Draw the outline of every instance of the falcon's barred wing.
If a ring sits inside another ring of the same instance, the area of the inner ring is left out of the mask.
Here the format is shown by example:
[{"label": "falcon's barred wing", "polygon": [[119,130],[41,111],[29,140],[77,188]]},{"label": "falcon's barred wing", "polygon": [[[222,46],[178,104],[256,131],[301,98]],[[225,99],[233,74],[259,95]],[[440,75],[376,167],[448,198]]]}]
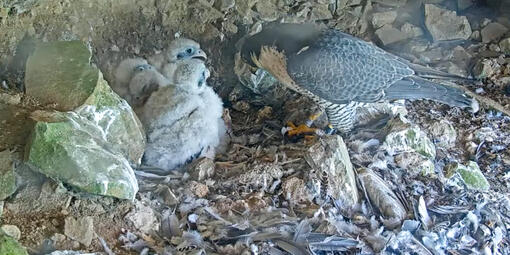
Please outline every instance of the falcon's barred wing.
[{"label": "falcon's barred wing", "polygon": [[299,85],[327,101],[340,104],[352,101],[369,102],[374,102],[384,97],[384,89],[405,77],[413,75],[414,71],[406,64],[397,57],[386,52],[373,45],[362,40],[336,30],[328,29],[322,33],[318,40],[300,53],[288,57],[287,66],[289,74]]},{"label": "falcon's barred wing", "polygon": [[423,99],[428,99],[444,103],[449,105],[463,108],[470,107],[475,107],[472,99],[465,96],[463,91],[459,89],[433,82],[417,77],[408,77],[396,82],[385,91],[385,98],[389,100],[404,99],[412,100]]}]

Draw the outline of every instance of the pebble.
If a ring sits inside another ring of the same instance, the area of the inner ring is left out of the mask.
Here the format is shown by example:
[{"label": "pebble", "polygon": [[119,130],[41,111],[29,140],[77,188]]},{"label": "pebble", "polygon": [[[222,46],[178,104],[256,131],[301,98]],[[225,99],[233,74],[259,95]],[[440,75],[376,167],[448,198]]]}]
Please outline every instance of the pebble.
[{"label": "pebble", "polygon": [[395,20],[397,16],[397,12],[395,11],[389,11],[385,12],[382,12],[374,13],[372,19],[372,24],[374,27],[375,28],[379,28],[387,24],[392,24]]},{"label": "pebble", "polygon": [[70,216],[65,219],[64,234],[68,237],[86,246],[87,248],[91,244],[95,234],[94,229],[94,222],[92,216],[87,216],[77,219],[71,216]]},{"label": "pebble", "polygon": [[11,237],[15,239],[15,240],[19,240],[21,236],[21,232],[19,228],[17,226],[13,225],[9,225],[5,224],[7,225],[2,225],[0,228],[6,234]]}]

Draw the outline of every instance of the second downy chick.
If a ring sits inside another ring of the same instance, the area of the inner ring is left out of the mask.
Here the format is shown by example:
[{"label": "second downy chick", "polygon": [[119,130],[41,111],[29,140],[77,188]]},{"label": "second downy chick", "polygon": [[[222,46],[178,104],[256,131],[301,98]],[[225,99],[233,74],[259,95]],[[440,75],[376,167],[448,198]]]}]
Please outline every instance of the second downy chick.
[{"label": "second downy chick", "polygon": [[185,164],[198,157],[214,157],[216,149],[226,134],[226,127],[222,118],[223,108],[222,101],[212,88],[207,85],[206,81],[210,74],[203,61],[198,59],[188,59],[178,63],[172,84],[160,88],[151,95],[140,111],[139,116],[146,130],[147,138],[147,145],[143,160],[144,164],[160,168],[169,171]]},{"label": "second downy chick", "polygon": [[140,58],[129,58],[122,61],[117,68],[115,74],[115,82],[113,88],[115,92],[127,101],[133,108],[137,108],[143,105],[152,92],[169,83],[168,79],[158,72],[158,70],[153,66],[147,63],[146,59]]}]

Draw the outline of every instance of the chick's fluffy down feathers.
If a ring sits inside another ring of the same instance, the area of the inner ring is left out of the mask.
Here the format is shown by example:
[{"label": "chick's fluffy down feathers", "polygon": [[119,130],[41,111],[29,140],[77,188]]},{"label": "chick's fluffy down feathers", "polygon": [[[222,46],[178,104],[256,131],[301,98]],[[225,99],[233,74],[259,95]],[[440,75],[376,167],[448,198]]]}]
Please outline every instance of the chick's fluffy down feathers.
[{"label": "chick's fluffy down feathers", "polygon": [[171,170],[184,164],[191,159],[202,156],[213,157],[217,146],[226,134],[226,127],[222,118],[223,109],[221,100],[211,87],[204,84],[200,88],[190,89],[189,86],[198,86],[194,84],[183,86],[169,86],[163,87],[153,93],[143,108],[141,114],[141,119],[146,129],[147,137],[147,146],[144,158],[144,164],[161,168],[165,170]]}]

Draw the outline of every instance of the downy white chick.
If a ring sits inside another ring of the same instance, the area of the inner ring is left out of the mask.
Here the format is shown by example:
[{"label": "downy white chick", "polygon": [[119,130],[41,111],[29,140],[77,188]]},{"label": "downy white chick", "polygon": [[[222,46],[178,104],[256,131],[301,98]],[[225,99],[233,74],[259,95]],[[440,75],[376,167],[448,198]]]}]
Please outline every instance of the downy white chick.
[{"label": "downy white chick", "polygon": [[143,104],[153,91],[157,90],[159,87],[169,83],[169,81],[144,59],[140,58],[130,58],[122,61],[117,68],[115,72],[115,82],[112,88],[116,93],[127,101],[134,108],[139,107]]},{"label": "downy white chick", "polygon": [[200,44],[193,40],[185,38],[178,38],[171,42],[167,50],[165,50],[161,53],[155,55],[149,58],[148,62],[152,65],[166,77],[173,81],[174,77],[174,74],[178,64],[180,61],[193,58],[200,59],[204,62],[207,58],[206,53],[200,48]]},{"label": "downy white chick", "polygon": [[226,127],[222,118],[223,108],[221,100],[211,87],[207,86],[206,81],[210,74],[202,60],[192,58],[179,62],[176,67],[174,78],[171,85],[165,86],[152,93],[140,112],[140,118],[145,128],[147,136],[147,145],[143,160],[143,164],[156,167],[169,171],[185,164],[198,157],[214,157],[215,151],[221,140],[226,134]]},{"label": "downy white chick", "polygon": [[123,60],[118,66],[115,71],[115,81],[113,84],[112,89],[123,98],[134,108],[141,106],[151,93],[163,84],[167,83],[166,78],[173,80],[176,67],[180,61],[195,58],[204,61],[207,59],[207,55],[200,49],[200,45],[196,42],[190,39],[184,38],[178,38],[171,42],[168,49],[159,54],[150,57],[148,61],[142,58],[131,58]]}]

